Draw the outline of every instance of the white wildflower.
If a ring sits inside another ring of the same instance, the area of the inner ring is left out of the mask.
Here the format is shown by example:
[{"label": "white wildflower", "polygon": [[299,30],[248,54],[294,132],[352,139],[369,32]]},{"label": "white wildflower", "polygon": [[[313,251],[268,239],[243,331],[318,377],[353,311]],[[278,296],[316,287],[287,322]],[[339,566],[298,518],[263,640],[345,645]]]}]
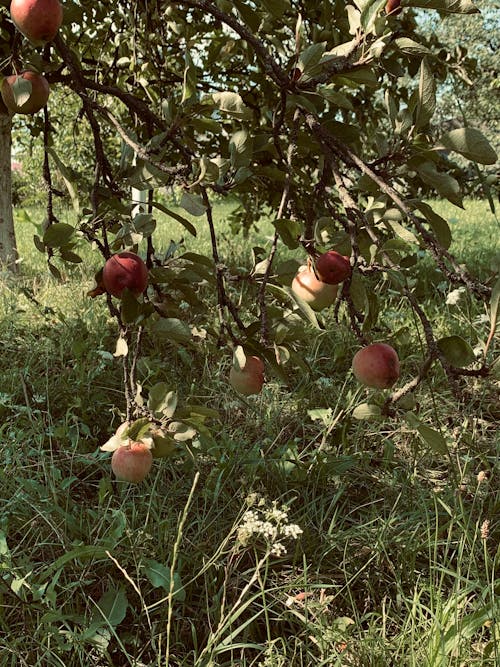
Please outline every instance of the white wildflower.
[{"label": "white wildflower", "polygon": [[456,305],[460,301],[461,297],[465,292],[465,288],[464,287],[460,287],[450,292],[449,293],[446,299],[446,304],[449,305]]}]

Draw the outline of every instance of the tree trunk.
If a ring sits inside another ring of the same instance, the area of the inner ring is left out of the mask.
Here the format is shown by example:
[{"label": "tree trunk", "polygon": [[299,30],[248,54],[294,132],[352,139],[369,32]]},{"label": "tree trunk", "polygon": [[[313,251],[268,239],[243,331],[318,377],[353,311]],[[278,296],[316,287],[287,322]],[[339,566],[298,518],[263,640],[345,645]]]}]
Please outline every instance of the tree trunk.
[{"label": "tree trunk", "polygon": [[11,136],[12,120],[10,115],[0,110],[0,267],[6,267],[13,272],[17,272],[18,266],[17,261],[18,257],[14,226],[12,206],[11,152]]}]

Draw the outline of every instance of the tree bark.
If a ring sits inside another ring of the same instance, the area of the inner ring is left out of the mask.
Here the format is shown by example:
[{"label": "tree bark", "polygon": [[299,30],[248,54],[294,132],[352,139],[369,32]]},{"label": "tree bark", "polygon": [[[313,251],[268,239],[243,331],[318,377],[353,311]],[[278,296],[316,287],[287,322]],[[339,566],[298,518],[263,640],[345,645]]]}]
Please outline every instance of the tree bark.
[{"label": "tree bark", "polygon": [[11,135],[12,121],[11,116],[0,109],[0,266],[6,268],[14,272],[18,272],[18,256],[14,226],[12,206],[11,150]]}]

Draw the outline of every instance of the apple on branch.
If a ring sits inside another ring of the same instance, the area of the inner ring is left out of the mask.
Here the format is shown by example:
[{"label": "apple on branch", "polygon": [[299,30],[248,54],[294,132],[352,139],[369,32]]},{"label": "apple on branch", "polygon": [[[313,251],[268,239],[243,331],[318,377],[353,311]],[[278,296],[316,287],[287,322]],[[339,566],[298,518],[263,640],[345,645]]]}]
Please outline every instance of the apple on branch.
[{"label": "apple on branch", "polygon": [[352,364],[353,372],[358,381],[368,387],[383,389],[389,388],[398,380],[400,372],[400,362],[396,351],[390,345],[383,343],[374,343],[363,348],[356,353],[353,359]]},{"label": "apple on branch", "polygon": [[63,9],[59,0],[12,0],[10,7],[11,18],[18,30],[36,46],[40,46],[54,39],[62,23],[63,17]]},{"label": "apple on branch", "polygon": [[113,255],[107,260],[104,266],[102,274],[102,282],[107,292],[116,297],[120,297],[126,287],[136,296],[139,296],[146,288],[148,284],[148,270],[143,260],[135,253],[125,251]]},{"label": "apple on branch", "polygon": [[247,396],[260,393],[264,383],[264,371],[265,369],[263,361],[257,356],[246,356],[241,346],[237,346],[233,356],[233,364],[230,370],[229,377],[229,383],[235,390],[243,395]]},{"label": "apple on branch", "polygon": [[118,428],[115,434],[100,448],[102,451],[113,452],[111,462],[111,467],[115,477],[119,480],[134,483],[142,482],[147,476],[152,468],[153,458],[152,450],[153,444],[153,438],[149,435],[145,435],[136,440],[128,436],[131,425],[129,422],[123,422]]},{"label": "apple on branch", "polygon": [[341,283],[351,275],[351,265],[348,257],[342,255],[334,250],[329,250],[318,257],[315,262],[315,266],[318,277],[324,283],[336,285]]},{"label": "apple on branch", "polygon": [[302,266],[292,281],[291,289],[298,297],[311,306],[314,310],[319,311],[330,306],[334,303],[337,296],[338,288],[336,284],[329,284],[318,279],[310,266]]},{"label": "apple on branch", "polygon": [[28,114],[34,114],[44,107],[47,103],[50,91],[49,85],[45,77],[38,73],[30,70],[26,70],[18,74],[14,74],[7,77],[3,80],[0,91],[4,104],[11,113]]}]

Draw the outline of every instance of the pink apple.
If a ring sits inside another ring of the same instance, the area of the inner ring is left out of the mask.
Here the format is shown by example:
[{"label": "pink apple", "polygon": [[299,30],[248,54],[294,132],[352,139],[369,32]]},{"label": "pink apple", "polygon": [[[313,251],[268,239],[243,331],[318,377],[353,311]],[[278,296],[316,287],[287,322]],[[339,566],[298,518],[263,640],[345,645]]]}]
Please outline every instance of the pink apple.
[{"label": "pink apple", "polygon": [[39,46],[44,44],[53,40],[57,33],[62,23],[63,15],[63,9],[59,0],[12,0],[10,7],[10,12],[12,20],[20,32],[28,38],[34,45]]},{"label": "pink apple", "polygon": [[152,453],[149,447],[141,442],[130,442],[129,444],[120,446],[113,452],[111,463],[112,470],[118,480],[136,483],[143,481],[151,470],[153,459]]},{"label": "pink apple", "polygon": [[344,281],[351,273],[351,265],[348,257],[342,255],[334,250],[329,250],[318,257],[315,262],[315,266],[318,276],[322,282],[335,285]]},{"label": "pink apple", "polygon": [[230,370],[229,381],[232,387],[240,393],[246,396],[260,393],[264,382],[264,363],[258,356],[247,356],[244,368],[240,369],[233,365]]},{"label": "pink apple", "polygon": [[311,306],[314,310],[319,311],[332,305],[336,299],[338,290],[337,285],[328,284],[317,279],[312,269],[308,267],[304,266],[299,271],[293,279],[291,287],[293,292],[300,298]]},{"label": "pink apple", "polygon": [[103,269],[102,280],[104,286],[107,292],[116,297],[121,297],[124,289],[127,288],[138,297],[145,290],[148,284],[148,270],[142,259],[134,253],[125,251],[111,256],[106,262]]},{"label": "pink apple", "polygon": [[400,372],[400,365],[398,356],[396,352],[390,345],[383,343],[374,343],[363,348],[356,353],[353,359],[352,366],[355,377],[365,386],[382,389],[389,388],[398,380]]}]

